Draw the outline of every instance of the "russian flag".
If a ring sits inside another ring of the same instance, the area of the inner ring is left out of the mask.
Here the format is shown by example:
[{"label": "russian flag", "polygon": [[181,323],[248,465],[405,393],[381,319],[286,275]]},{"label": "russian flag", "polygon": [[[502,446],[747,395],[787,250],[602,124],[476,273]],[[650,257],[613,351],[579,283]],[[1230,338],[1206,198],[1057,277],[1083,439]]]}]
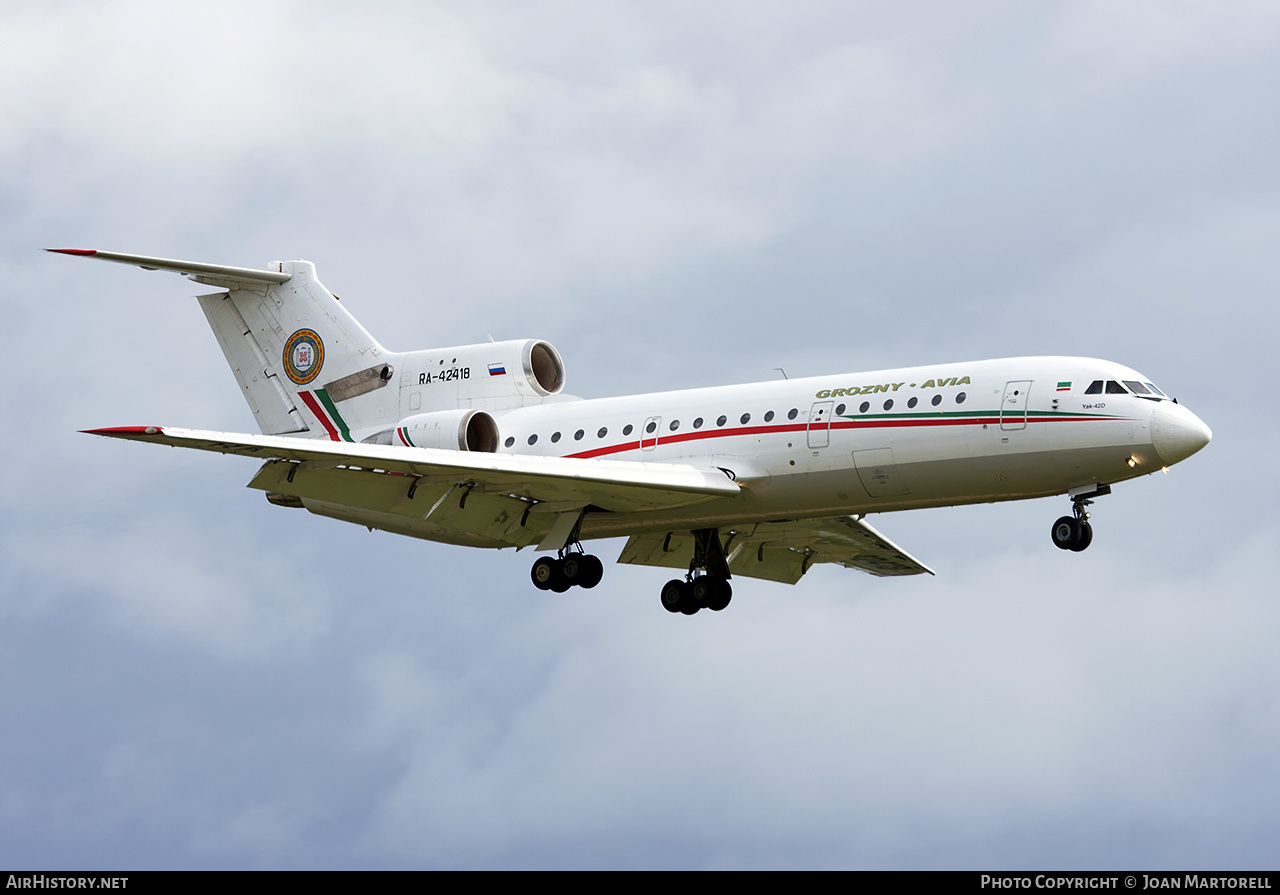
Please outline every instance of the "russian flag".
[{"label": "russian flag", "polygon": [[488,364],[489,375],[493,376],[506,375],[505,364],[499,363],[497,364]]}]

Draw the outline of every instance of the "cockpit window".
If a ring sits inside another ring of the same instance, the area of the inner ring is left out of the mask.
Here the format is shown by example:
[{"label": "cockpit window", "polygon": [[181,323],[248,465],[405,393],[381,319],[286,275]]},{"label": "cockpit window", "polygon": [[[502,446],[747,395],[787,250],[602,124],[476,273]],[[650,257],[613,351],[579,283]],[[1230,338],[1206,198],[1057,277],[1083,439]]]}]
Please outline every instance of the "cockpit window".
[{"label": "cockpit window", "polygon": [[1106,384],[1106,394],[1127,394],[1126,390],[1119,382],[1112,380],[1108,380]]},{"label": "cockpit window", "polygon": [[1162,397],[1167,397],[1163,392],[1150,382],[1145,382],[1144,385],[1154,393]]},{"label": "cockpit window", "polygon": [[1149,395],[1150,391],[1141,383],[1136,381],[1132,381],[1124,380],[1124,385],[1128,387],[1134,394],[1141,395]]},{"label": "cockpit window", "polygon": [[1094,380],[1084,392],[1087,395],[1091,395],[1102,394],[1104,385],[1103,380]]}]

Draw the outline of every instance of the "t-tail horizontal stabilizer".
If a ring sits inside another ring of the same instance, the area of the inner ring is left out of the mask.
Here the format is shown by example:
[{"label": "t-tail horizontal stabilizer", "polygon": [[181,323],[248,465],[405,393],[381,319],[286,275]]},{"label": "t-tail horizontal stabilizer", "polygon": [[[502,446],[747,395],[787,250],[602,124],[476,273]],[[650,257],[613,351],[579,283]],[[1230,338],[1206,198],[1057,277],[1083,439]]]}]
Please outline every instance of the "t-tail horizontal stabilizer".
[{"label": "t-tail horizontal stabilizer", "polygon": [[288,281],[292,275],[278,271],[261,270],[202,263],[85,249],[62,248],[44,250],[49,252],[84,257],[136,266],[149,270],[165,270],[183,274],[199,282],[215,285],[234,284],[256,285],[281,284]]}]

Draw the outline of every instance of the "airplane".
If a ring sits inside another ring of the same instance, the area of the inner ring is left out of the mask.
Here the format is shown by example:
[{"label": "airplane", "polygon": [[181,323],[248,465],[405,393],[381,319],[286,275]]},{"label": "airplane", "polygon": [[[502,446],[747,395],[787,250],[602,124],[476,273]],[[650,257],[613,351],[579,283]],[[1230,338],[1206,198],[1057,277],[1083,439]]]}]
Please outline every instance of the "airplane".
[{"label": "airplane", "polygon": [[1137,371],[1109,361],[1077,357],[1021,357],[884,370],[597,399],[570,397],[562,357],[546,340],[526,339],[405,352],[391,352],[374,339],[318,279],[311,261],[274,262],[262,270],[81,249],[45,251],[174,272],[219,290],[197,297],[262,433],[255,435],[152,426],[97,428],[86,433],[263,459],[249,485],[277,505],[399,534],[470,547],[537,549],[530,576],[536,588],[558,592],[599,584],[604,563],[581,546],[584,540],[627,537],[618,562],[682,570],[661,588],[660,603],[670,612],[688,615],[729,605],[734,575],[794,584],[816,563],[835,563],[882,577],[934,573],[866,522],[867,514],[1066,495],[1072,510],[1051,524],[1052,542],[1062,550],[1082,552],[1093,540],[1089,506],[1117,483],[1168,468],[1209,444],[1211,429]]}]

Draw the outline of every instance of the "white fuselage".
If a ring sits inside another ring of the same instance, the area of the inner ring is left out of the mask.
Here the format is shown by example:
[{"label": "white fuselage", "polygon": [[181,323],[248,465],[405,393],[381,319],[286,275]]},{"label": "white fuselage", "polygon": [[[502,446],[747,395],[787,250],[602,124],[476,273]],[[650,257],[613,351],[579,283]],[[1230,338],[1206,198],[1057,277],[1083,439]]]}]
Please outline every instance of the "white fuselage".
[{"label": "white fuselage", "polygon": [[1034,356],[589,400],[566,399],[498,414],[503,453],[681,463],[722,467],[744,486],[740,496],[664,512],[587,514],[582,537],[606,537],[680,526],[714,527],[738,523],[865,513],[1039,497],[1116,482],[1155,472],[1185,458],[1208,442],[1210,432],[1194,414],[1164,396],[1123,393],[1084,394],[1092,382],[1150,381],[1130,368],[1098,359]]},{"label": "white fuselage", "polygon": [[1068,357],[1012,358],[590,400],[564,396],[565,367],[554,346],[530,339],[404,352],[387,351],[319,281],[310,261],[274,262],[263,270],[81,249],[56,249],[59,253],[180,273],[223,290],[198,297],[262,435],[140,426],[88,430],[95,434],[265,459],[251,483],[276,504],[415,537],[477,547],[526,547],[558,553],[535,561],[530,578],[539,589],[591,588],[601,580],[601,560],[581,551],[580,540],[629,535],[620,562],[689,569],[662,589],[663,607],[686,614],[728,606],[731,574],[795,583],[814,562],[836,563],[878,575],[912,575],[931,571],[859,517],[869,513],[1071,494],[1073,513],[1052,523],[1054,545],[1080,552],[1093,540],[1085,505],[1113,484],[1173,465],[1203,448],[1212,436],[1205,424],[1132,369],[1102,360]]}]

